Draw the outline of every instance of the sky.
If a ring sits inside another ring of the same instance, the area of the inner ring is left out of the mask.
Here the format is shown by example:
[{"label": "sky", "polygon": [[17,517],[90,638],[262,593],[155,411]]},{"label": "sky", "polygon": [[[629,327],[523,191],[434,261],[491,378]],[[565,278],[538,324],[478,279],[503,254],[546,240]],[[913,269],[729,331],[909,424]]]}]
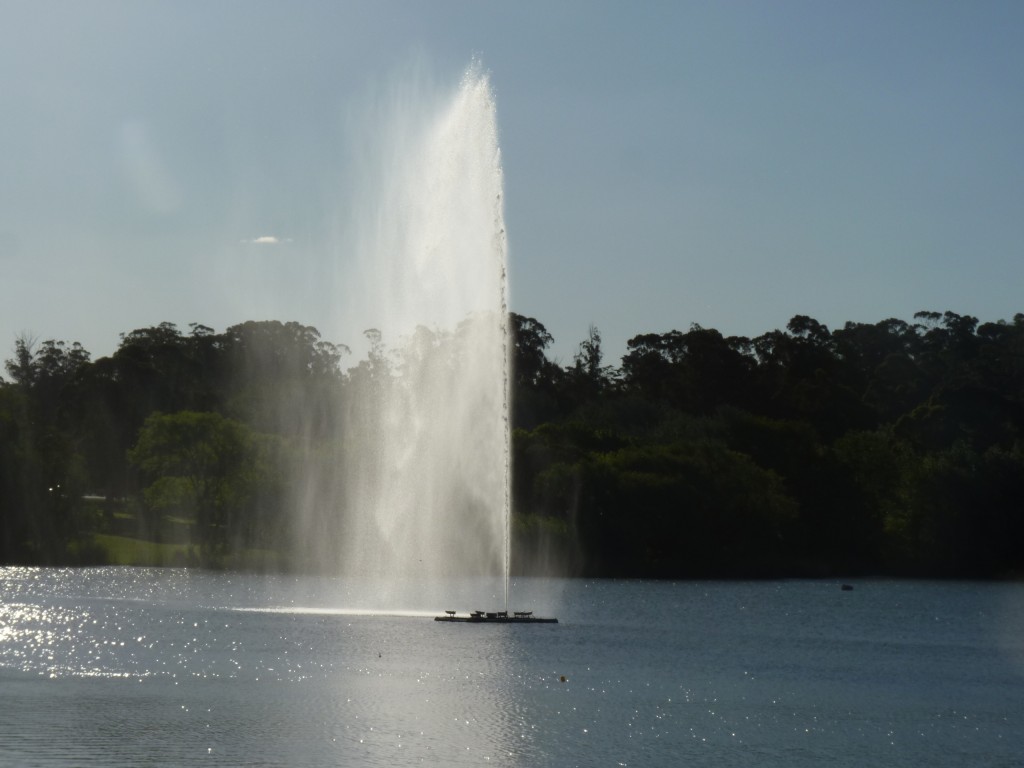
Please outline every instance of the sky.
[{"label": "sky", "polygon": [[81,342],[95,359],[115,351],[121,333],[165,322],[205,324],[219,331],[244,320],[294,320],[318,327],[326,340],[356,347],[373,318],[338,324],[337,303],[345,300],[347,212],[370,190],[355,183],[372,106],[399,81],[452,90],[475,57],[488,70],[496,100],[504,174],[511,310],[539,320],[556,339],[548,354],[567,366],[592,325],[602,336],[606,363],[617,365],[632,336],[702,325],[727,335],[758,336],[802,313],[832,328],[931,310],[1010,320],[1024,305],[1024,2],[867,1],[608,2],[604,0],[490,2],[183,0],[0,0],[0,356],[9,357],[18,336]]}]

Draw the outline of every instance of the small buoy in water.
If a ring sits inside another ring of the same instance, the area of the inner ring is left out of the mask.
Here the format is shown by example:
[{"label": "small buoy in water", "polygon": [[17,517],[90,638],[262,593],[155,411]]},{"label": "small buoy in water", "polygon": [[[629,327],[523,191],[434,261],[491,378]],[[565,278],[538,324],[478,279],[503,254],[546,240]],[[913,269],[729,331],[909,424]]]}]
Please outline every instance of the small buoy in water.
[{"label": "small buoy in water", "polygon": [[850,584],[842,584],[841,586],[841,590],[844,591],[851,591],[855,588]]},{"label": "small buoy in water", "polygon": [[567,682],[567,677],[564,675],[560,675],[559,680],[563,683]]}]

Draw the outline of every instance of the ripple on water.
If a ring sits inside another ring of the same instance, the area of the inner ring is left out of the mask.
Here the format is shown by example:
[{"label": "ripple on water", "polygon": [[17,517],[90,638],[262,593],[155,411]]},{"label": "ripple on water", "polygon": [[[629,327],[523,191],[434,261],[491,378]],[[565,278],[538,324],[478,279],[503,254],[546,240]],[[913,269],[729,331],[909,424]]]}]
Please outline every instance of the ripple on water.
[{"label": "ripple on water", "polygon": [[[957,585],[871,585],[838,603],[836,590],[812,583],[742,584],[569,584],[577,599],[562,624],[533,627],[449,625],[418,618],[293,609],[309,603],[309,580],[288,591],[285,580],[274,581],[272,606],[293,606],[273,613],[250,610],[268,582],[229,575],[193,577],[116,569],[74,575],[62,570],[0,569],[4,599],[0,606],[0,763],[15,765],[226,765],[303,766],[441,764],[538,765],[580,764],[586,756],[608,764],[795,765],[907,765],[1014,764],[1024,746],[1017,724],[1024,709],[1013,622],[1022,603],[1019,585],[985,590],[996,611]],[[922,595],[949,620],[923,620]],[[642,623],[622,620],[635,603]]]}]

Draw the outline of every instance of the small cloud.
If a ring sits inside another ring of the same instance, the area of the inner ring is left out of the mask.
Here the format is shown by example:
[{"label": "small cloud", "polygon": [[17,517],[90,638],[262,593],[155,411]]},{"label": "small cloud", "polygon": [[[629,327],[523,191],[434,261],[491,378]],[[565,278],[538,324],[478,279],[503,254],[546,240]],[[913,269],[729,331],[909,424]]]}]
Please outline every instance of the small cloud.
[{"label": "small cloud", "polygon": [[250,239],[244,239],[240,242],[247,244],[264,245],[276,245],[287,242],[291,242],[291,238],[281,238],[271,235],[265,235]]}]

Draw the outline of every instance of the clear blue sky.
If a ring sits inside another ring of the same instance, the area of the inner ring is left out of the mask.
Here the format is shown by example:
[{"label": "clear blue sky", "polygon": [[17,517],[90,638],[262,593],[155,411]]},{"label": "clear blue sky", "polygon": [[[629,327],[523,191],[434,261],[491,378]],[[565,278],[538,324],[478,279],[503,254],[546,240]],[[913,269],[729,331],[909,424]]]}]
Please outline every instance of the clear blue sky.
[{"label": "clear blue sky", "polygon": [[[354,197],[352,127],[379,90],[411,70],[442,86],[454,85],[475,54],[482,60],[496,92],[504,162],[513,310],[539,319],[557,339],[552,353],[566,364],[593,322],[604,336],[607,362],[616,364],[630,336],[699,324],[730,334],[757,336],[805,313],[832,327],[947,309],[988,320],[1007,319],[1024,310],[1024,10],[1022,2],[842,2],[775,0],[760,2],[273,2],[0,0],[0,352],[7,358],[19,333],[82,342],[95,359],[116,349],[119,333],[161,322],[202,322],[218,330],[247,319],[295,320],[317,326],[329,340],[359,346],[363,327],[334,327],[335,282],[346,270],[338,232]],[[280,238],[276,247],[252,243],[260,235]]]}]

